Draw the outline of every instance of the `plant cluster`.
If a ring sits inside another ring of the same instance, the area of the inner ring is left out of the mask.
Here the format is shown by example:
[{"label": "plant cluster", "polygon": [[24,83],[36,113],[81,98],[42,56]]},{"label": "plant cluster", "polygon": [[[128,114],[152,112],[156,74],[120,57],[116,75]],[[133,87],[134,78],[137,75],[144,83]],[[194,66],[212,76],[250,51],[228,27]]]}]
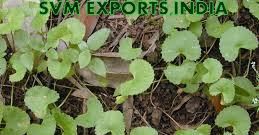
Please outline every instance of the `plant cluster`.
[{"label": "plant cluster", "polygon": [[[258,107],[259,103],[253,104],[254,100],[258,94],[255,87],[250,80],[242,76],[237,77],[233,76],[230,77],[223,74],[223,67],[219,60],[212,58],[201,58],[201,49],[198,38],[200,37],[204,28],[210,36],[220,39],[219,48],[222,55],[226,61],[233,62],[238,56],[240,49],[247,49],[252,51],[258,47],[258,41],[254,33],[242,26],[235,26],[233,21],[229,21],[221,23],[217,16],[212,15],[206,19],[203,25],[203,15],[194,15],[187,14],[176,16],[164,16],[163,31],[168,35],[162,46],[162,57],[167,64],[167,68],[164,71],[166,78],[172,83],[176,85],[183,84],[187,85],[182,89],[187,93],[195,93],[201,90],[210,97],[217,96],[221,96],[221,102],[226,108],[219,113],[215,121],[216,125],[223,128],[232,127],[233,133],[227,132],[224,134],[247,135],[251,126],[251,121],[247,111],[236,104],[242,104],[254,107]],[[87,42],[83,41],[85,30],[85,26],[76,19],[70,18],[65,20],[57,26],[48,31],[45,25],[51,13],[41,15],[39,9],[39,4],[32,0],[26,0],[23,4],[17,7],[9,8],[0,8],[0,75],[3,75],[9,66],[13,69],[14,73],[8,77],[11,82],[17,82],[22,81],[27,72],[34,73],[47,72],[55,79],[63,79],[72,76],[75,72],[75,68],[85,68],[90,70],[101,78],[106,78],[106,65],[101,59],[92,55],[96,51],[104,45],[110,33],[110,29],[104,28],[97,31],[88,38]],[[59,94],[55,91],[43,86],[37,86],[27,89],[24,100],[25,104],[33,113],[38,118],[42,120],[41,124],[30,123],[30,118],[26,112],[14,106],[0,105],[0,120],[5,123],[5,127],[0,130],[0,134],[7,135],[22,135],[26,133],[29,135],[53,135],[56,130],[56,125],[60,127],[64,135],[73,135],[77,134],[77,126],[81,126],[85,128],[95,128],[96,135],[103,135],[110,132],[114,135],[123,135],[125,131],[125,127],[122,113],[118,111],[104,111],[101,103],[94,96],[88,99],[87,105],[88,111],[84,114],[80,115],[74,119],[60,110],[54,103],[59,99]],[[152,66],[146,61],[140,58],[142,52],[141,48],[132,48],[133,40],[127,37],[120,40],[119,54],[122,59],[130,62],[129,70],[134,78],[119,85],[114,92],[114,96],[116,96],[116,103],[120,104],[124,102],[128,96],[138,95],[146,91],[154,81],[154,71]],[[202,125],[195,129],[180,130],[175,133],[177,135],[209,135],[211,129],[210,125]],[[130,135],[158,135],[157,131],[149,127],[140,127],[132,129]],[[258,17],[258,1],[244,0],[244,6],[247,7],[254,16]],[[229,11],[233,13],[237,12],[239,7],[236,0],[224,1]],[[6,61],[6,49],[10,49],[13,53],[10,60]],[[24,26],[27,19],[31,19],[29,29]],[[1,6],[5,0],[0,0]]]}]

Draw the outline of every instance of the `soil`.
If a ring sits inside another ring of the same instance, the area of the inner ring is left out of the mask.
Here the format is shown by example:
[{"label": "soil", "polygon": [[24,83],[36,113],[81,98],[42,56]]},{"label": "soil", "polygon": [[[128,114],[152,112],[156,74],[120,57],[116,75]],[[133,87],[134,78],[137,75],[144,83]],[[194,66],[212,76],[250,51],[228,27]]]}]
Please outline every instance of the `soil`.
[{"label": "soil", "polygon": [[[177,124],[181,125],[182,127],[189,128],[195,127],[200,124],[208,124],[212,125],[212,135],[220,135],[224,130],[216,126],[214,122],[217,114],[209,98],[201,92],[192,95],[183,93],[181,87],[169,83],[163,75],[161,71],[165,68],[166,64],[162,59],[160,54],[161,50],[160,47],[166,36],[162,31],[162,26],[163,18],[156,16],[150,16],[146,17],[140,17],[133,25],[128,27],[125,34],[135,39],[134,47],[142,47],[143,50],[147,50],[151,46],[147,42],[151,39],[155,32],[159,32],[159,40],[155,42],[156,46],[155,51],[144,57],[147,60],[153,65],[156,75],[156,82],[147,92],[137,96],[131,97],[134,99],[133,106],[133,114],[131,120],[131,127],[144,126],[149,125],[158,130],[160,135],[171,135],[178,129]],[[23,99],[26,88],[30,88],[32,86],[42,84],[58,91],[61,97],[57,105],[63,104],[61,107],[62,111],[74,117],[85,112],[85,99],[72,96],[70,92],[78,88],[66,80],[57,81],[50,78],[48,74],[28,74],[25,80],[19,83],[11,84],[8,80],[7,76],[11,71],[4,77],[2,77],[2,83],[1,91],[6,104],[12,104],[25,110],[30,114],[33,121],[38,123],[38,121],[29,110],[25,107]],[[240,59],[232,63],[226,62],[222,57],[219,51],[218,41],[217,39],[214,45],[206,57],[216,58],[223,64],[226,71],[236,76],[243,75],[246,71],[250,59],[258,64],[259,62],[259,49],[255,50],[250,57],[250,52],[245,50],[241,51]],[[114,40],[127,25],[126,19],[120,15],[115,16],[117,17],[101,16],[96,26],[95,31],[106,26],[111,29],[112,33],[107,42],[100,52],[114,52],[118,51],[118,46],[110,47]],[[259,39],[259,20],[254,17],[245,9],[240,9],[239,13],[235,17],[226,17],[235,21],[235,25],[241,25],[246,27],[255,33]],[[116,106],[113,94],[114,90],[110,88],[92,87],[87,86],[93,93],[97,95],[99,99],[103,104],[105,110],[117,109],[122,111],[122,105]],[[259,130],[258,114],[252,109],[248,109],[251,118],[252,124],[250,135]],[[94,135],[94,129],[85,129],[78,127],[78,135]],[[251,69],[250,69],[247,77],[256,85],[255,72]],[[201,48],[203,49],[203,56],[206,54],[211,46]],[[207,37],[207,39],[216,40],[211,37]],[[60,135],[60,131],[57,131],[56,135]],[[53,22],[58,22],[54,18]],[[233,129],[226,129],[231,131]]]}]

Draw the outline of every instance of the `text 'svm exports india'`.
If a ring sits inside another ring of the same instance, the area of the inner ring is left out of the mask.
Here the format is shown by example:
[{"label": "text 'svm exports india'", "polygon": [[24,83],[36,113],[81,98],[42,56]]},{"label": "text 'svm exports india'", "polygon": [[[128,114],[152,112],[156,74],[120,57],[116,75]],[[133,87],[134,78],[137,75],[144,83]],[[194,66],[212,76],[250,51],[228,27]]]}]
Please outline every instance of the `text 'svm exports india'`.
[{"label": "text 'svm exports india'", "polygon": [[[98,15],[102,14],[107,15],[113,15],[119,12],[121,12],[126,15],[131,15],[135,14],[144,15],[170,15],[187,14],[185,13],[192,14],[205,14],[207,13],[216,15],[219,14],[228,14],[225,6],[223,2],[217,2],[216,4],[213,2],[205,2],[201,1],[184,3],[186,2],[169,0],[167,1],[142,1],[136,2],[130,1],[120,2],[110,0],[112,1],[89,1],[84,4],[85,11],[87,15]],[[40,14],[47,14],[52,11],[56,16],[63,9],[63,14],[79,14],[81,5],[79,1],[71,2],[67,1],[64,5],[64,8],[62,8],[62,2],[40,2]]]}]

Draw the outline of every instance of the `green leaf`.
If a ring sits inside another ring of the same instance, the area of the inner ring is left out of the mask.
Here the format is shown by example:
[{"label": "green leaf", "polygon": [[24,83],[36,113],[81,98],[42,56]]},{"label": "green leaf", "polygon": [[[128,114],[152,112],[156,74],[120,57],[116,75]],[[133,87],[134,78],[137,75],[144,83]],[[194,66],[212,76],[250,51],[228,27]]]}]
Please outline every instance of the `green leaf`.
[{"label": "green leaf", "polygon": [[67,44],[67,42],[71,42],[73,44],[79,44],[82,40],[84,36],[85,32],[85,26],[77,19],[73,18],[69,18],[64,21],[56,27],[51,29],[48,33],[47,36],[47,44],[46,48],[55,48],[58,46],[59,40],[64,40]]},{"label": "green leaf", "polygon": [[71,32],[66,26],[58,25],[59,26],[55,27],[48,31],[47,38],[46,50],[47,49],[52,48],[56,48],[58,45],[60,40],[64,40],[65,42],[69,42],[69,41],[71,37]]},{"label": "green leaf", "polygon": [[52,114],[54,117],[58,126],[63,130],[63,134],[61,135],[77,135],[77,127],[76,123],[74,119],[68,115],[65,115],[67,114],[61,112],[61,111],[57,109],[54,109],[50,112],[52,112]]},{"label": "green leaf", "polygon": [[0,54],[5,52],[7,48],[7,47],[6,43],[4,39],[0,37]]},{"label": "green leaf", "polygon": [[78,47],[81,51],[85,51],[83,50],[88,49],[87,45],[85,41],[81,41],[78,45]]},{"label": "green leaf", "polygon": [[104,113],[103,114],[99,119],[96,124],[96,128],[95,129],[96,135],[104,135],[110,132],[114,135],[124,135],[125,127],[123,114],[121,112],[117,111],[108,111]]},{"label": "green leaf", "polygon": [[204,124],[200,126],[195,130],[193,129],[180,130],[176,131],[174,135],[210,135],[211,130],[211,126],[206,124]]},{"label": "green leaf", "polygon": [[239,9],[238,2],[237,0],[217,0],[215,7],[218,7],[219,3],[219,2],[223,2],[227,10],[233,13],[239,12],[238,11],[238,7]]},{"label": "green leaf", "polygon": [[59,53],[59,57],[63,60],[68,61],[72,63],[76,63],[78,60],[79,55],[79,51],[75,49],[71,48],[69,48],[64,50],[60,52]]},{"label": "green leaf", "polygon": [[117,96],[116,99],[115,103],[119,105],[119,104],[123,104],[128,98],[128,96]]},{"label": "green leaf", "polygon": [[53,48],[49,49],[46,53],[46,56],[51,59],[56,60],[59,58],[58,55],[57,51],[54,49]]},{"label": "green leaf", "polygon": [[189,26],[191,22],[188,20],[187,19],[185,15],[174,15],[170,16],[164,16],[164,18],[163,29],[166,34],[170,34],[172,30],[172,29],[177,28],[185,28],[189,27]]},{"label": "green leaf", "polygon": [[178,55],[182,54],[189,60],[198,60],[196,59],[200,58],[201,52],[201,50],[198,39],[197,38],[192,32],[188,31],[181,31],[172,36],[169,36],[164,42],[162,46],[162,55],[163,59],[167,62],[173,61]]},{"label": "green leaf", "polygon": [[195,130],[191,129],[186,129],[188,130],[180,130],[176,131],[174,135],[198,135],[198,134]]},{"label": "green leaf", "polygon": [[223,34],[221,39],[220,40],[220,51],[222,55],[227,61],[231,62],[235,60],[238,56],[239,50],[241,48],[245,49],[252,50],[256,49],[258,46],[258,41],[256,36],[249,30],[244,27],[240,26],[236,27],[231,28],[224,33]]},{"label": "green leaf", "polygon": [[96,56],[94,59],[93,57],[87,67],[94,73],[103,77],[106,77],[106,71],[107,73],[105,64],[100,58],[96,58]]},{"label": "green leaf", "polygon": [[258,0],[243,0],[243,3],[245,7],[249,9],[250,13],[251,13],[256,17],[259,19],[259,7]]},{"label": "green leaf", "polygon": [[186,13],[186,15],[185,15],[187,20],[189,20],[191,22],[198,22],[202,19],[203,19],[204,16],[205,15],[196,13],[192,14]]},{"label": "green leaf", "polygon": [[164,72],[167,79],[171,82],[175,84],[179,84],[189,82],[187,81],[191,80],[194,75],[196,67],[196,63],[195,62],[185,61],[182,65],[178,66],[170,64],[169,64],[167,68]]},{"label": "green leaf", "polygon": [[209,93],[213,96],[215,96],[219,94],[222,94],[223,98],[223,105],[228,104],[232,102],[235,96],[235,92],[234,83],[233,81],[228,79],[223,78],[221,79],[215,83],[211,85],[209,89]]},{"label": "green leaf", "polygon": [[45,48],[44,50],[45,46],[45,45],[41,37],[32,37],[34,38],[30,38],[30,42],[29,45],[31,49],[41,52],[46,52]]},{"label": "green leaf", "polygon": [[246,104],[251,104],[253,99],[256,98],[256,90],[254,86],[250,80],[244,77],[235,77],[234,80],[235,88],[236,92],[235,101]]},{"label": "green leaf", "polygon": [[253,135],[259,135],[259,131],[258,131]]},{"label": "green leaf", "polygon": [[210,16],[207,20],[206,27],[207,33],[211,36],[216,38],[220,38],[224,32],[233,27],[234,27],[234,23],[232,21],[228,21],[222,24],[221,24],[216,16]]},{"label": "green leaf", "polygon": [[8,14],[7,12],[6,18],[2,19],[7,21],[5,22],[0,24],[0,34],[7,34],[11,32],[11,31],[15,31],[21,29],[24,21],[25,16],[21,8],[10,8],[12,9],[8,9]]},{"label": "green leaf", "polygon": [[19,58],[20,56],[20,54],[18,53],[16,53],[11,57],[10,62],[11,64],[13,69],[16,70],[16,73],[13,74],[9,76],[9,80],[12,82],[17,82],[22,80],[23,79],[25,75],[27,70],[26,71],[26,67],[24,67]]},{"label": "green leaf", "polygon": [[0,123],[2,121],[4,113],[4,107],[5,107],[2,101],[0,101]]},{"label": "green leaf", "polygon": [[210,135],[211,131],[211,126],[207,124],[202,124],[204,125],[199,126],[196,130],[199,134],[200,135]]},{"label": "green leaf", "polygon": [[224,128],[231,126],[233,127],[233,133],[236,135],[247,135],[251,126],[251,123],[250,118],[248,112],[244,109],[238,106],[234,105],[235,106],[231,106],[224,109],[218,114],[216,119],[215,122],[217,126]]},{"label": "green leaf", "polygon": [[24,52],[28,51],[28,47],[30,40],[29,35],[26,31],[20,30],[18,32],[17,30],[14,34],[15,48],[18,50],[22,50]]},{"label": "green leaf", "polygon": [[136,58],[140,56],[141,54],[141,48],[132,48],[133,41],[132,39],[127,37],[128,38],[122,38],[120,41],[119,54],[123,60],[124,59],[127,60],[131,60]]},{"label": "green leaf", "polygon": [[123,96],[136,95],[141,93],[147,90],[153,82],[154,78],[154,72],[152,67],[147,61],[140,59],[135,59],[130,65],[129,70],[132,75],[133,75],[134,79],[127,81],[123,83],[117,88],[116,89],[114,95],[118,96],[119,95]]},{"label": "green leaf", "polygon": [[22,63],[24,67],[25,67],[30,71],[32,71],[34,62],[34,54],[31,52],[26,52],[22,54],[21,53],[20,59],[21,65]]},{"label": "green leaf", "polygon": [[79,58],[78,59],[79,65],[81,69],[86,67],[90,62],[91,60],[91,54],[89,50],[87,49],[83,50],[79,55]]},{"label": "green leaf", "polygon": [[189,32],[190,31],[198,37],[200,37],[202,33],[202,28],[203,30],[202,23],[200,22],[194,22],[193,24],[192,22],[189,28]]},{"label": "green leaf", "polygon": [[101,117],[103,113],[103,109],[102,105],[99,100],[95,97],[92,97],[88,99],[87,104],[87,112],[84,114],[80,115],[75,119],[78,125],[85,127],[83,128],[88,128],[95,127],[96,125],[96,123],[100,117]]},{"label": "green leaf", "polygon": [[207,69],[208,72],[204,75],[203,74],[202,80],[203,82],[208,83],[213,83],[220,79],[221,75],[222,75],[223,69],[222,65],[217,59],[209,58],[207,59],[203,62],[203,66]]},{"label": "green leaf", "polygon": [[67,61],[64,61],[60,62],[56,60],[54,60],[48,59],[47,63],[48,67],[48,70],[52,77],[56,79],[60,79],[58,80],[65,78],[68,74],[71,68],[71,63]]},{"label": "green leaf", "polygon": [[84,24],[81,23],[78,19],[74,18],[70,18],[68,19],[67,19],[60,24],[62,27],[62,25],[64,26],[69,30],[71,34],[70,36],[70,40],[69,41],[73,44],[78,44],[83,40],[85,33],[85,29],[86,31]]},{"label": "green leaf", "polygon": [[194,93],[198,91],[199,89],[200,84],[196,83],[187,83],[185,88],[183,90],[184,92],[189,93]]},{"label": "green leaf", "polygon": [[36,115],[36,117],[40,118],[44,118],[47,113],[47,109],[49,104],[56,102],[59,98],[59,94],[55,91],[48,89],[50,88],[39,86],[35,86],[35,87],[28,89],[28,91],[26,93],[24,101],[25,101],[25,105]]},{"label": "green leaf", "polygon": [[28,130],[27,135],[54,135],[56,128],[56,122],[53,116],[49,115],[50,116],[45,117],[41,125],[37,124],[31,124]]},{"label": "green leaf", "polygon": [[87,45],[90,50],[94,51],[98,50],[101,46],[103,46],[105,42],[109,36],[110,32],[110,30],[106,28],[103,28],[99,30],[94,33],[89,37],[87,41]]},{"label": "green leaf", "polygon": [[23,135],[27,132],[27,128],[28,130],[30,124],[30,120],[29,116],[25,112],[20,109],[16,107],[9,106],[5,106],[7,107],[4,107],[4,112],[3,119],[6,123],[6,125],[4,129],[0,132],[1,135]]},{"label": "green leaf", "polygon": [[[40,11],[37,12],[33,19],[31,23],[32,28],[38,31],[40,31],[42,27],[43,29],[46,24],[49,18],[50,14],[50,10],[46,13],[48,14],[41,14]],[[50,9],[50,5],[49,3],[47,7]],[[38,10],[40,10],[39,8]]]},{"label": "green leaf", "polygon": [[42,72],[46,70],[48,66],[48,64],[46,60],[41,60],[39,65],[37,67],[37,71],[38,73]]},{"label": "green leaf", "polygon": [[232,133],[228,132],[224,132],[224,134],[222,135],[234,135]]},{"label": "green leaf", "polygon": [[7,67],[7,63],[5,59],[4,58],[0,58],[0,76],[2,76],[6,71]]},{"label": "green leaf", "polygon": [[132,129],[130,133],[130,135],[158,135],[158,133],[155,129],[148,127],[139,127]]}]

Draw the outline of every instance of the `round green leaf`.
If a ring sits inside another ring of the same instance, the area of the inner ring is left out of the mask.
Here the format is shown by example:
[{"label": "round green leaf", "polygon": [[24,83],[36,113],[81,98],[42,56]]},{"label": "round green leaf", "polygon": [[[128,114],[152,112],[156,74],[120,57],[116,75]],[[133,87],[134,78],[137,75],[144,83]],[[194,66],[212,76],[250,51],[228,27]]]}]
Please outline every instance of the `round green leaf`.
[{"label": "round green leaf", "polygon": [[0,24],[0,34],[8,34],[12,31],[15,31],[21,29],[24,21],[25,16],[23,10],[22,12],[22,8],[9,8],[7,13],[6,18],[2,19],[7,21],[5,22]]},{"label": "round green leaf", "polygon": [[223,69],[222,65],[218,60],[211,58],[206,59],[203,63],[203,65],[207,70],[208,71],[204,76],[203,74],[202,80],[203,82],[208,83],[213,83],[220,79],[221,75],[222,75]]},{"label": "round green leaf", "polygon": [[48,67],[48,70],[52,77],[56,79],[62,79],[66,77],[69,72],[71,67],[71,63],[67,61],[64,61],[60,62],[56,60],[54,60],[48,59],[47,63]]},{"label": "round green leaf", "polygon": [[158,132],[154,129],[150,127],[139,127],[132,129],[130,133],[130,135],[158,135]]},{"label": "round green leaf", "polygon": [[184,92],[189,93],[194,93],[198,91],[199,89],[200,84],[196,83],[187,83],[185,88],[183,90]]},{"label": "round green leaf", "polygon": [[189,28],[189,32],[190,31],[198,37],[200,37],[202,33],[202,28],[203,30],[202,23],[200,22],[194,22],[193,24],[192,22]]},{"label": "round green leaf", "polygon": [[5,59],[4,58],[0,58],[0,76],[2,76],[5,72],[7,67],[7,63]]},{"label": "round green leaf", "polygon": [[94,51],[98,50],[101,46],[103,46],[105,42],[109,36],[110,32],[110,30],[106,28],[102,28],[104,29],[101,29],[97,31],[90,36],[87,41],[87,45],[89,49]]},{"label": "round green leaf", "polygon": [[67,19],[60,24],[62,27],[62,25],[66,27],[70,32],[70,39],[69,41],[74,44],[78,44],[79,43],[83,40],[85,33],[85,28],[84,24],[81,23],[78,19],[74,18],[70,18],[68,19]]},{"label": "round green leaf", "polygon": [[180,130],[176,131],[174,135],[199,135],[195,130],[191,129],[187,129],[185,130]]},{"label": "round green leaf", "polygon": [[77,126],[75,120],[73,118],[66,114],[61,112],[61,111],[55,108],[56,109],[52,109],[51,112],[55,119],[58,126],[63,130],[63,134],[61,135],[77,135]]},{"label": "round green leaf", "polygon": [[90,62],[87,67],[94,73],[103,77],[106,77],[106,67],[104,62],[99,58],[92,58],[92,60]]},{"label": "round green leaf", "polygon": [[25,112],[18,108],[10,106],[6,106],[5,108],[4,106],[4,112],[3,119],[6,123],[6,125],[4,129],[0,132],[1,135],[24,135],[27,131],[30,125],[30,120],[29,116]]},{"label": "round green leaf", "polygon": [[215,83],[211,85],[209,89],[209,93],[213,96],[215,96],[219,94],[222,94],[223,100],[223,104],[227,104],[232,102],[235,96],[235,90],[234,83],[233,81],[228,79],[223,78],[221,79]]},{"label": "round green leaf", "polygon": [[223,2],[227,10],[233,13],[239,12],[238,11],[238,7],[239,9],[238,2],[237,0],[217,0],[215,7],[218,7],[219,3],[219,2]]},{"label": "round green leaf", "polygon": [[7,47],[6,43],[4,39],[0,37],[0,54],[6,51]]},{"label": "round green leaf", "polygon": [[223,56],[227,61],[231,62],[235,60],[238,57],[239,49],[242,48],[250,50],[256,49],[258,46],[258,41],[256,36],[249,30],[244,27],[240,26],[236,27],[231,28],[224,33],[223,33],[221,38],[220,41],[220,51]]},{"label": "round green leaf", "polygon": [[198,39],[197,38],[192,32],[188,31],[181,31],[172,36],[169,36],[164,42],[162,46],[162,55],[163,59],[167,62],[173,61],[178,55],[182,54],[189,60],[198,60],[196,59],[200,58],[201,52],[201,50]]},{"label": "round green leaf", "polygon": [[56,128],[56,122],[54,118],[52,118],[54,117],[50,115],[43,119],[43,121],[41,125],[37,124],[31,124],[28,130],[27,135],[54,135]]},{"label": "round green leaf", "polygon": [[59,58],[60,58],[65,61],[68,61],[72,63],[76,63],[78,60],[79,55],[79,51],[75,49],[71,48],[69,48],[64,50],[60,52],[59,53]]},{"label": "round green leaf", "polygon": [[24,67],[19,58],[20,56],[20,54],[18,53],[16,53],[11,57],[10,62],[12,66],[12,68],[16,70],[16,73],[13,74],[9,76],[9,80],[12,82],[16,82],[21,81],[24,77],[26,73],[27,69],[26,71],[26,67]]},{"label": "round green leaf", "polygon": [[41,62],[40,60],[40,63],[37,67],[37,72],[39,73],[45,71],[47,68],[48,67],[47,62],[46,60],[42,60]]},{"label": "round green leaf", "polygon": [[99,119],[96,124],[96,126],[95,131],[96,135],[104,135],[110,132],[114,135],[124,135],[125,133],[124,134],[125,129],[124,118],[122,113],[118,111],[108,111],[104,113],[103,114]]},{"label": "round green leaf", "polygon": [[50,88],[40,86],[36,86],[34,87],[29,89],[26,93],[24,101],[25,101],[25,105],[36,115],[36,117],[40,118],[44,118],[47,113],[47,108],[49,104],[56,102],[59,98],[59,94],[55,91],[48,89]]},{"label": "round green leaf", "polygon": [[34,54],[31,52],[26,52],[22,54],[21,53],[20,60],[20,61],[23,65],[25,67],[30,71],[32,71],[34,62]]},{"label": "round green leaf", "polygon": [[141,54],[141,48],[132,48],[132,46],[133,42],[131,38],[123,38],[120,40],[119,55],[120,55],[122,59],[129,60],[135,59],[136,58],[140,56]]},{"label": "round green leaf", "polygon": [[0,121],[1,123],[4,113],[4,107],[5,107],[2,101],[0,101]]},{"label": "round green leaf", "polygon": [[221,24],[216,16],[210,16],[207,20],[206,26],[206,30],[209,35],[216,38],[220,38],[224,32],[233,27],[234,27],[234,23],[232,21],[228,21],[222,24]]},{"label": "round green leaf", "polygon": [[244,109],[238,106],[234,105],[235,106],[231,106],[224,109],[219,113],[215,121],[216,125],[220,127],[225,128],[231,126],[233,127],[233,133],[236,135],[247,135],[251,126],[251,123],[250,118],[248,112]]},{"label": "round green leaf", "polygon": [[57,51],[54,49],[53,48],[49,49],[46,53],[46,56],[51,59],[56,60],[59,58],[58,55]]},{"label": "round green leaf", "polygon": [[238,102],[246,104],[251,104],[253,99],[256,98],[256,90],[254,86],[250,80],[244,77],[235,77],[234,80],[236,93],[235,100]]},{"label": "round green leaf", "polygon": [[[43,29],[44,27],[45,26],[47,21],[48,21],[50,14],[50,10],[46,13],[48,14],[41,14],[40,11],[37,12],[33,19],[31,23],[31,25],[35,30],[40,31],[42,27]],[[50,4],[48,4],[48,8],[50,8]],[[38,10],[40,10],[39,8]]]},{"label": "round green leaf", "polygon": [[29,36],[30,37],[28,33],[27,32],[23,30],[18,30],[20,31],[16,31],[14,34],[15,48],[18,50],[22,50],[24,52],[28,51],[28,47],[30,42]]},{"label": "round green leaf", "polygon": [[199,134],[200,135],[210,135],[211,133],[211,126],[207,124],[202,124],[204,125],[199,126],[196,130]]},{"label": "round green leaf", "polygon": [[78,125],[83,126],[85,128],[90,128],[96,126],[96,124],[97,120],[101,117],[103,113],[103,109],[102,105],[99,100],[95,97],[92,97],[88,99],[87,104],[87,112],[84,114],[80,115],[75,119]]},{"label": "round green leaf", "polygon": [[250,13],[251,13],[256,17],[259,19],[259,6],[258,2],[259,2],[258,0],[243,0],[243,3],[245,7],[249,9]]},{"label": "round green leaf", "polygon": [[179,84],[189,82],[187,81],[191,80],[194,75],[196,67],[196,63],[194,62],[185,61],[182,65],[178,66],[170,64],[169,64],[167,68],[164,72],[167,79],[171,82],[175,84]]},{"label": "round green leaf", "polygon": [[164,16],[163,30],[165,30],[164,32],[168,34],[170,33],[172,29],[177,28],[185,28],[189,27],[189,26],[191,22],[188,20],[187,19],[185,15],[174,15],[170,16]]},{"label": "round green leaf", "polygon": [[89,50],[87,49],[83,50],[79,55],[79,60],[78,58],[79,65],[81,69],[84,68],[90,63],[91,59],[91,54]]},{"label": "round green leaf", "polygon": [[153,82],[154,78],[154,72],[152,67],[147,61],[140,59],[135,59],[130,65],[129,70],[132,75],[133,75],[134,79],[127,81],[123,83],[115,90],[115,94],[113,94],[117,96],[120,95],[124,96],[135,95],[139,94],[147,90]]}]

